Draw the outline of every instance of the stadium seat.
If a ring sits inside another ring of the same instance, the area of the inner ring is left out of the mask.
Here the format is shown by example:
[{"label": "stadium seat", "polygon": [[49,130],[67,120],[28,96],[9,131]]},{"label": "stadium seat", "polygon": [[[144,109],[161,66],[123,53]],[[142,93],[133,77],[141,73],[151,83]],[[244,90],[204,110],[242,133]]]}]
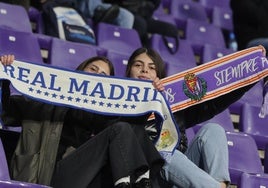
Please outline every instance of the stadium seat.
[{"label": "stadium seat", "polygon": [[186,22],[188,18],[194,19],[202,21],[208,22],[208,19],[205,8],[202,6],[197,2],[186,0],[173,0],[172,2],[171,0],[170,10],[170,14],[175,17],[175,18]]},{"label": "stadium seat", "polygon": [[142,46],[140,38],[136,30],[135,29],[131,29],[120,27],[118,26],[105,23],[100,23],[96,26],[96,30],[97,44],[98,46],[105,49],[121,53],[131,54],[133,51]]},{"label": "stadium seat", "polygon": [[214,6],[216,7],[213,8],[211,20],[212,24],[217,26],[224,30],[231,32],[233,31],[233,27],[232,10],[230,8]]},{"label": "stadium seat", "polygon": [[206,63],[211,61],[222,57],[233,53],[235,52],[234,50],[227,48],[222,48],[209,44],[205,44],[203,48],[203,51],[201,57],[201,61],[200,59],[201,64]]},{"label": "stadium seat", "polygon": [[238,184],[239,180],[240,179],[243,172],[250,173],[257,173],[262,174],[263,172],[261,161],[260,157],[259,156],[257,146],[254,140],[251,136],[244,133],[236,132],[226,132],[227,140],[228,144],[229,158],[229,169],[231,180],[231,184],[236,185]]},{"label": "stadium seat", "polygon": [[169,76],[185,71],[187,71],[189,68],[190,67],[182,64],[178,64],[166,63],[166,72],[167,76]]},{"label": "stadium seat", "polygon": [[115,76],[124,77],[125,77],[125,75],[126,67],[128,62],[129,54],[124,54],[111,51],[110,50],[107,54],[107,58],[112,61],[112,62],[114,66],[115,72]]},{"label": "stadium seat", "polygon": [[[176,50],[176,43],[175,39],[170,37],[166,37],[167,40],[166,45],[162,36],[158,34],[153,34],[151,37],[150,42],[150,46],[154,49],[158,51],[165,62],[172,64],[176,64],[176,65],[180,64],[186,67],[191,68],[196,66],[196,62],[193,50],[191,46],[187,41],[182,39],[178,41],[178,45],[177,52]],[[173,55],[170,51],[169,52],[168,46],[172,51],[176,51]]]},{"label": "stadium seat", "polygon": [[250,104],[246,103],[244,105],[243,103],[242,109],[239,120],[239,131],[246,133],[252,136],[254,139],[257,145],[258,149],[263,150],[264,150],[266,145],[268,142],[268,117],[262,118],[259,117],[260,107],[254,106]]},{"label": "stadium seat", "polygon": [[239,182],[237,186],[237,188],[267,188],[268,186],[268,175],[266,174],[255,174],[243,173]]},{"label": "stadium seat", "polygon": [[75,70],[80,63],[89,58],[97,55],[97,49],[93,46],[91,45],[74,42],[67,41],[56,38],[53,38],[51,44],[51,48],[48,53],[48,64],[59,67],[72,70]]},{"label": "stadium seat", "polygon": [[208,16],[211,17],[213,10],[213,8],[217,6],[218,7],[230,8],[229,2],[231,1],[229,0],[198,0],[198,1],[201,5],[205,7],[206,11]]},{"label": "stadium seat", "polygon": [[[185,34],[186,32],[186,40],[190,42],[194,51],[195,55],[200,58],[202,54],[202,50],[204,45],[206,44],[210,44],[214,46],[216,46],[220,48],[225,48],[226,46],[224,36],[222,32],[221,28],[218,27],[212,24],[202,21],[192,19],[188,19],[187,22],[186,29]],[[200,62],[200,59],[196,61]]]},{"label": "stadium seat", "polygon": [[8,166],[7,162],[4,148],[2,142],[1,138],[0,140],[0,187],[3,188],[18,188],[22,187],[29,188],[49,188],[49,186],[42,185],[30,183],[18,181],[11,180],[10,178]]},{"label": "stadium seat", "polygon": [[260,81],[257,83],[248,91],[237,101],[233,103],[229,106],[229,109],[232,114],[240,115],[241,111],[242,108],[241,108],[244,103],[248,103],[252,105],[260,107],[262,104],[263,97],[262,95],[263,85],[263,81]]},{"label": "stadium seat", "polygon": [[8,29],[0,27],[0,46],[1,52],[0,50],[0,55],[7,54],[14,54],[16,58],[17,59],[23,61],[35,63],[43,63],[43,60],[41,55],[40,48],[37,38],[35,37],[33,33],[27,32],[23,32],[15,30]]},{"label": "stadium seat", "polygon": [[226,131],[233,132],[235,131],[233,123],[231,118],[231,114],[229,110],[230,109],[227,109],[225,110],[220,113],[216,115],[212,118],[206,121],[196,125],[193,127],[196,133],[200,128],[200,127],[208,123],[216,123],[223,127],[225,130]]},{"label": "stadium seat", "polygon": [[27,12],[25,8],[19,5],[11,4],[0,2],[0,26],[3,27],[10,29],[14,29],[19,31],[28,32],[32,33],[32,28],[30,20]]}]

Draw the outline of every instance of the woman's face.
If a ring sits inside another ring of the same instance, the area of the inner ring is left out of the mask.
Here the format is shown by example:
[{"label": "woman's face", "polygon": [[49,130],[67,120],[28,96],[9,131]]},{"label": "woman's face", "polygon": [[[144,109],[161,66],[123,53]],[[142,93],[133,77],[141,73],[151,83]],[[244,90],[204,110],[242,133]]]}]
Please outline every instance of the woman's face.
[{"label": "woman's face", "polygon": [[93,61],[93,62],[88,64],[84,69],[85,72],[97,74],[108,75],[110,75],[110,70],[109,65],[105,62],[101,60],[96,60],[98,61]]},{"label": "woman's face", "polygon": [[153,80],[157,77],[156,68],[155,64],[154,63],[151,59],[146,53],[142,53],[135,58],[134,62],[131,67],[130,72],[130,77],[132,78],[148,80]]}]

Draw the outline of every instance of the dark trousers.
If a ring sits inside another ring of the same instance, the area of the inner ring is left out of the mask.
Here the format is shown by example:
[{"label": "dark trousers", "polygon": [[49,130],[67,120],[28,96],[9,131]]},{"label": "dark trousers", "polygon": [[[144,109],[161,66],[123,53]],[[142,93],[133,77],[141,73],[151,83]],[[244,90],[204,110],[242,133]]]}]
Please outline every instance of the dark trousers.
[{"label": "dark trousers", "polygon": [[58,162],[56,166],[52,181],[52,186],[56,188],[74,188],[72,187],[81,188],[86,188],[105,165],[110,164],[114,182],[123,177],[131,175],[134,176],[138,176],[148,170],[149,166],[144,152],[144,148],[141,147],[140,142],[130,125],[128,123],[118,122],[105,129],[100,133],[89,140],[65,158]]}]

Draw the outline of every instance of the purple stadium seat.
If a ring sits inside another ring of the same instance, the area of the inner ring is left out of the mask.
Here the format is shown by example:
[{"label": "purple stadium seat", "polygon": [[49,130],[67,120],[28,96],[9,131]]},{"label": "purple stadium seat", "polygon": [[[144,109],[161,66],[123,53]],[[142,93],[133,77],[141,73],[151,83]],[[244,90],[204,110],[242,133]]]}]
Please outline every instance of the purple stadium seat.
[{"label": "purple stadium seat", "polygon": [[236,185],[237,185],[241,176],[243,172],[250,173],[257,173],[262,174],[263,172],[261,161],[261,160],[259,156],[257,146],[254,140],[251,136],[244,133],[236,132],[226,132],[227,139],[228,143],[229,157],[229,169],[231,180],[231,184]]},{"label": "purple stadium seat", "polygon": [[36,63],[43,63],[43,59],[42,58],[39,44],[37,39],[34,35],[33,33],[25,32],[21,32],[16,30],[12,30],[0,27],[0,55],[7,54],[14,54],[17,60],[26,61]]},{"label": "purple stadium seat", "polygon": [[262,104],[263,97],[262,95],[263,85],[263,81],[259,81],[261,82],[256,83],[252,88],[243,95],[240,99],[229,106],[229,109],[232,114],[235,114],[240,115],[241,111],[242,108],[241,108],[244,103],[248,103],[252,105],[260,107]]},{"label": "purple stadium seat", "polygon": [[166,63],[166,72],[167,76],[169,76],[185,71],[189,69],[189,66],[186,66],[182,64],[178,64]]},{"label": "purple stadium seat", "polygon": [[75,70],[80,63],[89,58],[97,55],[97,49],[93,46],[88,44],[84,44],[80,43],[67,41],[56,38],[53,38],[51,44],[51,49],[49,50],[48,57],[48,64],[59,67],[72,70]]},{"label": "purple stadium seat", "polygon": [[223,57],[223,56],[231,54],[235,52],[234,50],[227,48],[221,48],[213,45],[207,44],[205,44],[203,48],[203,51],[201,57],[201,64],[204,63],[206,63],[219,58]]},{"label": "purple stadium seat", "polygon": [[175,18],[176,24],[179,30],[181,38],[185,39],[186,37],[186,32],[187,21],[188,19],[192,19],[201,21],[208,22],[209,21],[205,8],[198,3],[193,1],[185,0],[173,0],[175,1],[171,1],[170,10],[170,15],[171,15]]},{"label": "purple stadium seat", "polygon": [[186,40],[189,41],[193,48],[194,52],[197,57],[201,57],[202,55],[202,50],[204,45],[206,44],[210,44],[216,47],[221,48],[225,48],[226,46],[224,36],[222,30],[218,27],[212,24],[202,21],[192,19],[188,19],[187,22],[186,29],[185,34],[186,32]]},{"label": "purple stadium seat", "polygon": [[239,182],[237,186],[237,188],[267,188],[268,186],[268,175],[266,174],[255,174],[243,173]]},{"label": "purple stadium seat", "polygon": [[5,152],[1,139],[0,140],[0,188],[18,188],[22,187],[29,188],[49,188],[49,186],[42,185],[30,183],[25,182],[15,181],[10,179],[9,171],[6,158]]},{"label": "purple stadium seat", "polygon": [[203,6],[205,7],[206,11],[208,16],[211,17],[213,10],[213,8],[217,6],[218,7],[230,8],[229,4],[230,0],[199,0],[198,2]]},{"label": "purple stadium seat", "polygon": [[254,139],[257,145],[258,149],[264,150],[266,145],[268,142],[268,117],[262,118],[259,117],[260,107],[254,106],[247,103],[246,103],[242,106],[242,110],[240,115],[239,124],[239,131],[246,133],[252,136]]},{"label": "purple stadium seat", "polygon": [[19,5],[17,5],[5,3],[0,2],[0,26],[3,27],[20,31],[27,32],[31,32],[32,34],[32,28],[28,14],[25,8]]},{"label": "purple stadium seat", "polygon": [[223,29],[223,30],[232,31],[233,31],[233,27],[232,10],[230,8],[222,7],[215,6],[213,9],[211,21],[212,23],[213,24]]},{"label": "purple stadium seat", "polygon": [[134,29],[129,29],[105,23],[99,23],[96,27],[96,31],[97,43],[99,47],[112,51],[123,53],[131,54],[133,51],[142,46],[140,38],[136,30]]},{"label": "purple stadium seat", "polygon": [[225,130],[225,131],[234,132],[234,126],[231,118],[231,114],[229,110],[230,109],[227,109],[222,112],[216,115],[212,118],[206,121],[201,123],[194,126],[193,128],[195,131],[196,133],[200,128],[200,127],[208,123],[216,123],[222,126]]},{"label": "purple stadium seat", "polygon": [[157,34],[153,34],[150,39],[151,43],[151,47],[159,52],[164,61],[168,63],[177,65],[180,64],[184,66],[184,67],[191,68],[196,66],[196,62],[193,50],[190,45],[186,40],[180,39],[179,42],[178,48],[176,53],[175,54],[171,54],[167,47],[168,45],[174,52],[176,44],[175,39],[170,37],[166,37],[167,41],[167,46],[165,43],[161,35]]},{"label": "purple stadium seat", "polygon": [[108,59],[111,60],[114,66],[115,72],[115,76],[124,77],[125,77],[125,73],[127,64],[128,62],[129,54],[124,54],[111,51],[108,51],[107,56]]},{"label": "purple stadium seat", "polygon": [[197,2],[186,0],[173,0],[172,2],[171,0],[170,10],[170,14],[173,16],[177,19],[183,22],[186,22],[188,18],[194,19],[207,22],[209,21],[207,16],[205,8],[202,6]]}]

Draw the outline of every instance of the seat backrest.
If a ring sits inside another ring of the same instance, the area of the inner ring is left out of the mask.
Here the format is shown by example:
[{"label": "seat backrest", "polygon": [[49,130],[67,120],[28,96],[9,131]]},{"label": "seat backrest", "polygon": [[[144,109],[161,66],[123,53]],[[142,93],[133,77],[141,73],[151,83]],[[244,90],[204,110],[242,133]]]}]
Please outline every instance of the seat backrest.
[{"label": "seat backrest", "polygon": [[227,140],[228,144],[229,158],[229,170],[231,179],[231,183],[237,185],[240,178],[243,172],[252,173],[263,173],[263,171],[260,157],[258,151],[257,146],[253,138],[249,135],[244,133],[238,132],[226,132]]},{"label": "seat backrest", "polygon": [[203,48],[203,52],[201,58],[201,63],[206,63],[213,60],[220,58],[226,55],[228,55],[235,52],[234,50],[227,48],[222,48],[209,44],[205,44]]},{"label": "seat backrest", "polygon": [[262,103],[263,97],[262,92],[261,92],[263,89],[263,81],[259,81],[249,90],[237,101],[233,103],[229,106],[229,109],[231,113],[240,115],[241,113],[242,106],[244,103],[248,103],[252,105],[260,107]]},{"label": "seat backrest", "polygon": [[19,5],[11,4],[0,2],[0,25],[1,27],[5,27],[10,29],[14,29],[19,31],[28,32],[32,32],[32,28],[30,20],[27,12],[25,8]]},{"label": "seat backrest", "polygon": [[211,19],[212,24],[217,26],[223,29],[231,32],[232,30],[233,32],[233,27],[232,10],[230,8],[222,7],[215,6],[214,8],[213,6],[212,19],[211,17],[212,21]]},{"label": "seat backrest", "polygon": [[203,45],[206,44],[210,44],[219,47],[226,47],[224,37],[221,29],[218,27],[212,24],[202,21],[192,19],[188,19],[187,21],[186,30],[186,39],[192,43],[193,44],[199,44]]},{"label": "seat backrest", "polygon": [[176,47],[175,39],[170,37],[166,37],[167,41],[166,45],[165,43],[162,36],[158,34],[152,34],[150,41],[151,41],[151,47],[159,52],[164,61],[168,63],[175,64],[180,64],[186,67],[191,68],[196,66],[196,62],[193,50],[190,44],[186,41],[182,39],[179,40],[178,50],[175,54],[171,54],[169,51],[167,46],[168,46],[173,49]]},{"label": "seat backrest", "polygon": [[170,14],[174,16],[176,19],[185,20],[185,21],[189,18],[208,22],[208,19],[205,8],[202,6],[200,6],[200,3],[192,1],[186,0],[173,0],[172,2],[171,0],[170,13]]},{"label": "seat backrest", "polygon": [[96,27],[97,45],[102,48],[121,53],[127,53],[131,54],[133,51],[142,46],[140,38],[136,30],[134,29],[125,28],[105,23],[99,23]]},{"label": "seat backrest", "polygon": [[128,62],[129,54],[117,53],[118,52],[108,51],[107,56],[108,59],[113,63],[115,71],[115,76],[124,77],[125,77],[126,67]]},{"label": "seat backrest", "polygon": [[206,121],[196,125],[194,128],[195,132],[197,132],[201,126],[202,126],[208,123],[216,123],[223,127],[225,131],[235,132],[233,131],[235,131],[234,126],[234,125],[231,118],[231,114],[229,110],[230,109],[226,109],[220,113],[216,115],[212,118]]},{"label": "seat backrest", "polygon": [[243,173],[239,182],[237,186],[237,188],[267,188],[268,186],[268,175],[266,174],[255,174]]},{"label": "seat backrest", "polygon": [[0,180],[10,180],[10,178],[9,171],[7,163],[5,151],[3,145],[1,138],[0,139]]},{"label": "seat backrest", "polygon": [[229,6],[230,8],[230,0],[220,0],[222,1],[216,0],[199,0],[199,4],[200,2],[203,6],[211,8],[215,7],[215,6],[228,8]]},{"label": "seat backrest", "polygon": [[80,63],[89,58],[97,55],[97,49],[93,46],[88,44],[84,44],[80,43],[67,41],[57,38],[53,38],[51,43],[51,47],[48,53],[48,64],[59,67],[72,70],[75,70]]},{"label": "seat backrest", "polygon": [[17,59],[23,61],[31,62],[36,63],[43,63],[43,61],[41,53],[39,44],[37,39],[34,35],[33,33],[17,31],[18,30],[13,30],[0,27],[0,53],[1,55],[6,54],[14,54],[16,58]]},{"label": "seat backrest", "polygon": [[223,33],[221,29],[217,26],[213,25],[213,24],[198,20],[190,19],[188,19],[187,22],[186,29],[185,33],[186,39],[191,45],[194,51],[195,57],[196,55],[197,63],[200,64],[201,62],[201,58],[203,50],[204,45],[206,44],[210,44],[216,47],[220,48],[224,48],[227,46],[226,45]]},{"label": "seat backrest", "polygon": [[254,139],[258,147],[258,149],[264,149],[266,144],[268,143],[268,117],[260,118],[259,115],[260,111],[260,107],[254,106],[248,103],[244,103],[246,104],[243,104],[242,109],[239,120],[239,129],[240,131],[251,135]]},{"label": "seat backrest", "polygon": [[210,18],[211,14],[212,16],[213,8],[217,6],[218,7],[230,8],[230,0],[199,0],[198,2],[204,7],[205,7],[207,14]]}]

